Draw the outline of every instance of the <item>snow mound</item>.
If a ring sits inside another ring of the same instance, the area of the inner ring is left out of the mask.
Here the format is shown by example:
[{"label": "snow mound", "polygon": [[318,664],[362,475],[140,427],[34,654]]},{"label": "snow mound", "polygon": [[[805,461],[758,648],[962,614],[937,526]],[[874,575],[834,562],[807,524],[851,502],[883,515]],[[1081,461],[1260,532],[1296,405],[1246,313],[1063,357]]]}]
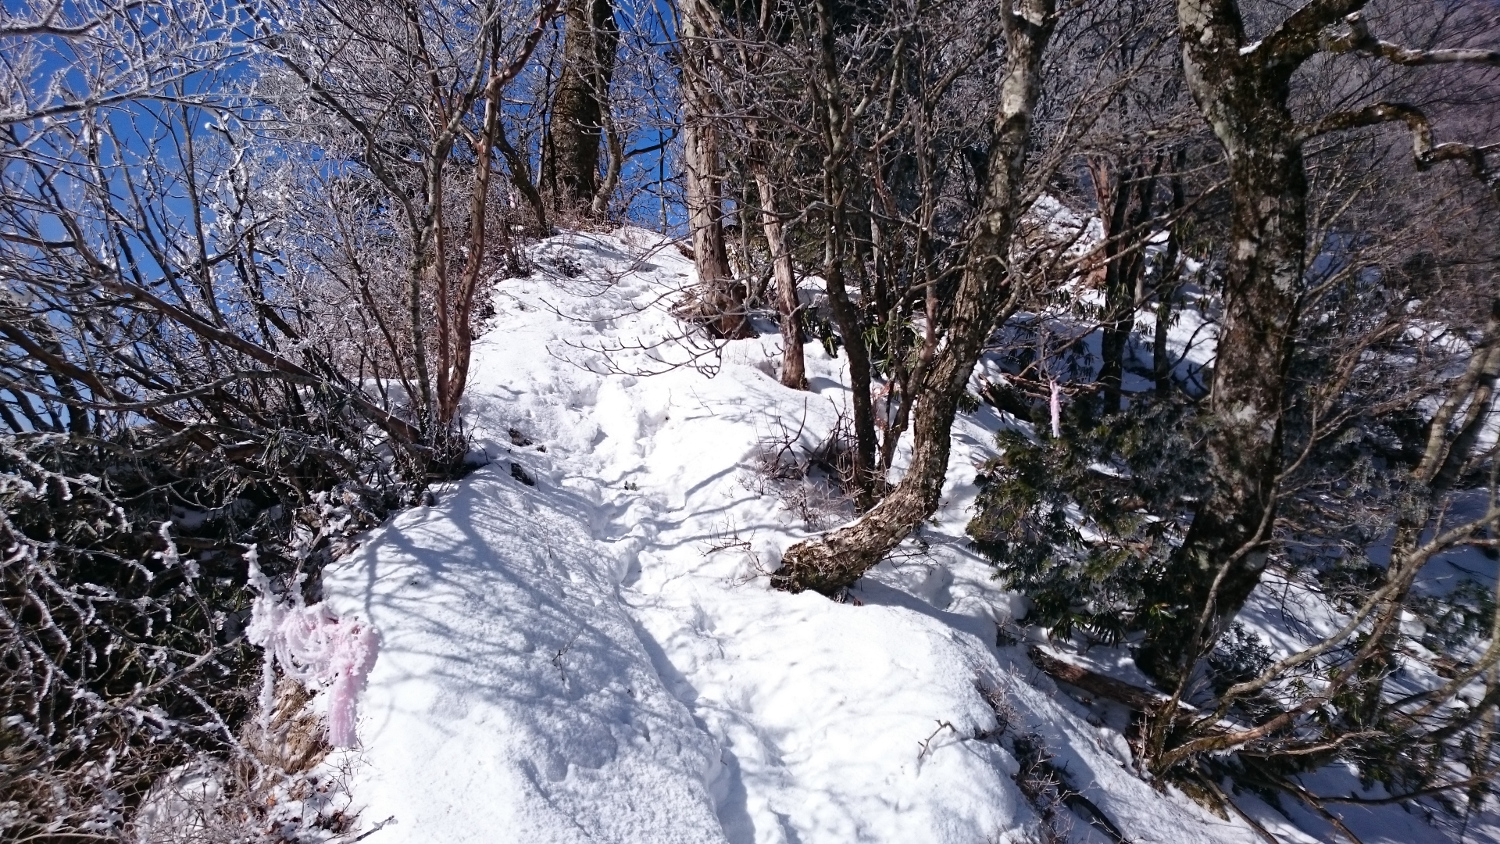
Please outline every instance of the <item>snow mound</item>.
[{"label": "snow mound", "polygon": [[[366,827],[392,817],[379,842],[730,842],[734,844],[823,844],[827,842],[1025,842],[1039,840],[1040,815],[1016,783],[1019,765],[1007,741],[1026,734],[1043,743],[1055,767],[1132,841],[1234,842],[1258,840],[1249,827],[1210,815],[1180,795],[1160,793],[1134,775],[1119,730],[1100,724],[1029,665],[1022,648],[997,645],[997,623],[1011,620],[1017,600],[1000,590],[963,540],[976,464],[989,448],[998,419],[987,409],[959,420],[945,504],[913,550],[871,572],[848,604],[769,591],[766,577],[787,545],[848,514],[811,484],[768,478],[762,470],[768,451],[815,449],[849,403],[841,362],[808,345],[809,393],[784,389],[775,379],[780,339],[772,333],[717,350],[690,341],[668,313],[675,292],[692,282],[692,265],[655,234],[626,229],[611,235],[564,234],[534,248],[535,273],[499,285],[492,324],[477,347],[466,417],[492,462],[440,494],[436,505],[400,514],[324,575],[325,600],[343,617],[362,619],[382,631],[381,651],[360,707],[364,762],[354,782]],[[1071,821],[1073,841],[1110,841],[1080,816]]]}]

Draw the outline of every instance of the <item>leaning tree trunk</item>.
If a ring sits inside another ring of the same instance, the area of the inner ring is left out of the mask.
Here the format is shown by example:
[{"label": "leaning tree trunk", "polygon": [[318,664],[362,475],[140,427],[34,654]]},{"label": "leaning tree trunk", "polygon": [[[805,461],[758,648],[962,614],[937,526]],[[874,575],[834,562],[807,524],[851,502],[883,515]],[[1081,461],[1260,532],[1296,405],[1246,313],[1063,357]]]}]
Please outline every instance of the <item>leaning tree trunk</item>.
[{"label": "leaning tree trunk", "polygon": [[993,119],[988,172],[956,296],[947,321],[946,340],[914,392],[912,461],[906,474],[889,495],[854,523],[789,548],[771,582],[777,588],[797,592],[810,589],[830,596],[851,585],[936,510],[947,471],[953,419],[973,368],[994,328],[1016,309],[1008,268],[1010,250],[1033,113],[1041,81],[1041,61],[1054,27],[1055,0],[1023,0],[1003,10],[1008,49],[998,112]]},{"label": "leaning tree trunk", "polygon": [[565,214],[590,214],[600,187],[598,171],[601,140],[609,106],[609,93],[619,35],[611,0],[573,0],[566,11],[562,69],[553,100],[549,143],[546,147],[548,160],[543,167],[552,210]]}]

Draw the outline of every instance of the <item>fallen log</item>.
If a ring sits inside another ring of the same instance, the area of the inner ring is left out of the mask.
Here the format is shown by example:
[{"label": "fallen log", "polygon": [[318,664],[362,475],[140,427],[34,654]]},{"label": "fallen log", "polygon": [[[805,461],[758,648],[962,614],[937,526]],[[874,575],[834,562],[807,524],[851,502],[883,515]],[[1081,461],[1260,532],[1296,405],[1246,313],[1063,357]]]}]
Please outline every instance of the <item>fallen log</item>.
[{"label": "fallen log", "polygon": [[[1047,652],[1040,647],[1034,646],[1028,650],[1028,655],[1033,663],[1050,677],[1098,696],[1112,700],[1126,706],[1136,713],[1153,714],[1169,702],[1169,698],[1157,692],[1141,688],[1072,663]],[[1191,714],[1193,709],[1178,703],[1184,715]]]}]

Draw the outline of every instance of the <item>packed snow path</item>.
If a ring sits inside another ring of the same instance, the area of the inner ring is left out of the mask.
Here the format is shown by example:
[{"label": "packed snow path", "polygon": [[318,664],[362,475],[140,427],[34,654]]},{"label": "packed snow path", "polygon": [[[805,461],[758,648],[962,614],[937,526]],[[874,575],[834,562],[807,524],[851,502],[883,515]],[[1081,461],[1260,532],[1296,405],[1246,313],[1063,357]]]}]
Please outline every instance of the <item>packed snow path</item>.
[{"label": "packed snow path", "polygon": [[664,687],[615,590],[612,564],[585,530],[598,502],[570,489],[526,487],[498,471],[481,470],[437,506],[411,511],[370,542],[329,588],[383,630],[382,652],[362,707],[370,780],[364,784],[372,813],[396,818],[382,839],[417,841],[623,841],[697,842],[717,840],[719,825],[706,785],[715,773],[717,749]]},{"label": "packed snow path", "polygon": [[[669,294],[690,282],[691,264],[647,232],[556,237],[535,249],[536,273],[500,284],[493,323],[477,348],[466,414],[490,463],[438,493],[436,504],[402,513],[325,574],[325,593],[338,611],[372,622],[382,633],[381,651],[361,704],[355,788],[365,829],[390,817],[370,844],[449,842],[730,842],[736,844],[1035,841],[1040,818],[1015,784],[1018,763],[995,736],[1036,733],[1077,787],[1135,842],[1258,841],[1248,827],[1210,815],[1183,797],[1160,794],[1127,770],[1128,751],[1117,731],[1085,721],[1087,713],[1030,668],[1019,648],[996,645],[996,622],[1008,619],[1011,603],[961,541],[974,472],[997,420],[984,412],[959,423],[945,504],[918,555],[879,567],[858,590],[859,606],[768,591],[766,577],[783,548],[837,514],[817,500],[817,488],[776,486],[755,468],[767,442],[800,432],[800,448],[811,448],[831,429],[847,395],[837,361],[808,346],[811,393],[786,390],[770,375],[779,337],[733,343],[716,378],[685,366],[687,348],[666,340],[682,329],[666,312]],[[1075,817],[1070,841],[1109,840]],[[1003,726],[984,694],[1003,703]]]}]

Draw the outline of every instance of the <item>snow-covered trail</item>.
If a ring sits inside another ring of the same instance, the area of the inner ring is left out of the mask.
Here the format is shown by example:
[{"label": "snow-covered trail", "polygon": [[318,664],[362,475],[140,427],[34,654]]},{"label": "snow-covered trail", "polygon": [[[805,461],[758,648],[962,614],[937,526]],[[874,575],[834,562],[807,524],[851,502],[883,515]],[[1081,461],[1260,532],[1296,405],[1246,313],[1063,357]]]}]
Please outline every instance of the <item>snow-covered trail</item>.
[{"label": "snow-covered trail", "polygon": [[[981,413],[959,423],[945,507],[926,534],[927,551],[872,573],[858,591],[859,606],[770,592],[763,575],[810,525],[753,468],[766,439],[801,430],[801,447],[810,449],[832,427],[845,397],[839,363],[808,347],[812,393],[786,391],[769,375],[778,337],[733,343],[715,379],[687,367],[646,378],[631,374],[684,358],[681,348],[653,344],[680,329],[664,310],[663,293],[690,281],[691,264],[645,232],[557,237],[537,248],[538,273],[500,286],[493,325],[477,347],[468,417],[492,462],[439,494],[437,504],[401,514],[325,574],[324,591],[337,610],[375,623],[384,639],[361,706],[362,759],[353,782],[366,828],[393,817],[372,842],[731,842],[735,844],[1032,841],[1040,820],[1014,781],[1018,763],[993,737],[1000,729],[1038,734],[1076,786],[1136,842],[1255,841],[1249,828],[1209,815],[1184,798],[1160,794],[1126,770],[1123,742],[1030,668],[1019,648],[996,645],[996,622],[1009,618],[1011,599],[988,580],[989,569],[963,549],[962,528],[973,493],[971,465],[988,445],[996,419]],[[1006,702],[1010,723],[1001,725],[984,693]],[[1106,841],[1079,820],[1071,841]],[[535,444],[513,443],[512,428]]]},{"label": "snow-covered trail", "polygon": [[705,788],[718,764],[717,750],[683,706],[664,688],[629,616],[615,595],[615,566],[585,529],[597,507],[597,492],[552,486],[526,487],[509,476],[502,465],[480,469],[437,505],[404,513],[330,576],[326,589],[339,608],[371,620],[384,634],[380,656],[361,705],[367,768],[357,794],[370,803],[366,821],[396,818],[380,841],[619,841],[702,842],[722,840],[713,804]]}]

